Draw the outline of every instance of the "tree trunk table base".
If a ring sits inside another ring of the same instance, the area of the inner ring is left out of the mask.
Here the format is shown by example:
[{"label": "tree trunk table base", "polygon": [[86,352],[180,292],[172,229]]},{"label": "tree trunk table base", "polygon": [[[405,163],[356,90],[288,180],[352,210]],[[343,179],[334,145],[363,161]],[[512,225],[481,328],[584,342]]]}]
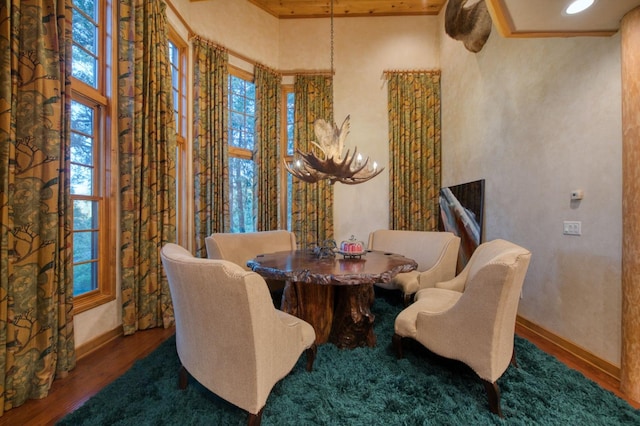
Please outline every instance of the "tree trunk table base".
[{"label": "tree trunk table base", "polygon": [[304,320],[312,325],[316,333],[316,344],[331,342],[340,348],[353,348],[363,346],[374,347],[376,343],[376,337],[372,327],[376,316],[370,310],[374,300],[373,285],[369,284],[348,286],[338,286],[288,282],[283,293],[281,310]]},{"label": "tree trunk table base", "polygon": [[329,341],[340,348],[348,348],[350,349],[362,346],[375,347],[377,339],[373,329],[375,316],[370,309],[374,301],[374,292],[372,284],[362,284],[364,285],[344,286],[336,287],[336,302],[334,314],[334,318]]},{"label": "tree trunk table base", "polygon": [[310,323],[315,331],[317,344],[330,342],[341,348],[354,348],[362,346],[375,347],[376,337],[373,328],[375,316],[371,311],[374,299],[373,283],[388,282],[397,274],[417,269],[417,263],[413,260],[397,254],[374,251],[370,251],[358,258],[339,257],[319,258],[306,251],[297,251],[270,253],[258,256],[246,263],[250,268],[267,279],[283,280],[287,282],[283,292],[281,309]]},{"label": "tree trunk table base", "polygon": [[284,290],[282,299],[281,310],[304,320],[313,326],[316,334],[316,344],[320,344],[328,342],[334,315],[334,286],[325,285],[319,285],[296,282],[287,282]]}]

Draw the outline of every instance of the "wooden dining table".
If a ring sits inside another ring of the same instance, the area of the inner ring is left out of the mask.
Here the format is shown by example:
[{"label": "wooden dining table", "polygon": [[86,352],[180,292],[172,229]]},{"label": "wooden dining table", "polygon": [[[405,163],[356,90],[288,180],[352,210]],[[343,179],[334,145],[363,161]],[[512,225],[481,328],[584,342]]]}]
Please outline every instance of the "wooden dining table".
[{"label": "wooden dining table", "polygon": [[388,282],[399,273],[408,272],[417,268],[417,264],[414,260],[398,254],[379,251],[367,251],[361,256],[344,256],[338,253],[333,257],[319,257],[307,250],[297,250],[262,254],[247,262],[247,266],[266,279],[285,281],[281,309],[310,323],[316,332],[316,343],[321,344],[329,342],[341,348],[353,348],[363,346],[376,346],[376,338],[373,328],[375,316],[371,311],[374,300],[373,284],[379,282]]}]

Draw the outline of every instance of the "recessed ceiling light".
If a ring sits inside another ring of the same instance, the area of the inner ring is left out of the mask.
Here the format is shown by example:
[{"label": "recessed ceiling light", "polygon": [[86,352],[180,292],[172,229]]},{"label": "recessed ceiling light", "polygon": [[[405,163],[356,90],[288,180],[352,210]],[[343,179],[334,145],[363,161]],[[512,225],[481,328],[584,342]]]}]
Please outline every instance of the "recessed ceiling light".
[{"label": "recessed ceiling light", "polygon": [[575,0],[566,8],[565,13],[570,15],[579,13],[587,9],[592,6],[595,2],[595,0]]}]

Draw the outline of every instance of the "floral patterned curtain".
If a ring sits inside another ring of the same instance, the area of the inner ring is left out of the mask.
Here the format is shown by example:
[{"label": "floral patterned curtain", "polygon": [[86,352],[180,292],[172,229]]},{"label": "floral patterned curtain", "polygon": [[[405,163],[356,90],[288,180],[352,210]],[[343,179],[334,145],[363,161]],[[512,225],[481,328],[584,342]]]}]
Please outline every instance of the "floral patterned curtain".
[{"label": "floral patterned curtain", "polygon": [[28,399],[39,399],[46,396],[56,375],[63,376],[75,366],[71,268],[72,257],[70,195],[70,88],[71,56],[71,0],[14,1],[0,3],[0,157],[0,374],[0,413],[23,404]]},{"label": "floral patterned curtain", "polygon": [[[325,180],[315,183],[308,183],[293,177],[292,214],[293,231],[301,247],[305,247],[317,244],[321,244],[327,239],[333,238],[333,187]],[[294,114],[295,122],[294,137],[296,148],[304,152],[314,149],[309,141],[315,141],[314,120],[322,118],[333,123],[332,97],[332,78],[328,76],[297,75],[294,84],[295,108]]]},{"label": "floral patterned curtain", "polygon": [[280,139],[281,83],[282,78],[279,74],[258,64],[255,69],[256,104],[256,145],[254,157],[256,166],[255,181],[255,193],[257,197],[256,210],[256,230],[261,231],[275,230],[279,228],[278,210],[278,169],[279,165],[278,158]]},{"label": "floral patterned curtain", "polygon": [[229,159],[228,152],[228,52],[203,39],[197,37],[193,39],[194,57],[194,133],[193,148],[195,236],[196,257],[207,258],[205,238],[215,232],[227,232],[230,228],[228,176]]},{"label": "floral patterned curtain", "polygon": [[173,109],[170,67],[168,56],[168,28],[164,1],[119,0],[119,82],[118,86],[119,108],[119,152],[121,207],[121,270],[123,325],[125,336],[137,331],[161,326],[168,327],[174,323],[173,308],[167,281],[162,267],[159,252],[164,243],[176,242],[176,190],[175,173],[176,135]]},{"label": "floral patterned curtain", "polygon": [[429,231],[437,230],[439,213],[439,193],[441,182],[441,140],[440,71],[425,71],[423,72],[388,72],[388,95],[390,163],[390,213],[389,229]]}]

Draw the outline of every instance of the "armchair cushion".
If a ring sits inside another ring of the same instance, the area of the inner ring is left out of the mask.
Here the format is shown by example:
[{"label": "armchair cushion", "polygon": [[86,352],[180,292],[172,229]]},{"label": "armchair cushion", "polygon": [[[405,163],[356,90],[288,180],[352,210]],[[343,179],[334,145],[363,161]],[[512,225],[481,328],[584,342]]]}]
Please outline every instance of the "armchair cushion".
[{"label": "armchair cushion", "polygon": [[311,325],[300,319],[275,309],[264,279],[258,274],[248,271],[229,261],[197,258],[183,248],[175,244],[166,244],[161,251],[161,257],[168,280],[175,313],[177,352],[183,368],[204,386],[222,398],[254,415],[261,412],[273,385],[291,371],[303,351],[315,347],[315,332]]},{"label": "armchair cushion", "polygon": [[[271,253],[281,251],[287,251],[296,250],[296,239],[294,233],[284,230],[276,230],[272,231],[265,231],[246,233],[215,233],[210,236],[205,238],[208,259],[223,259],[234,263],[246,270],[250,270],[246,263],[260,254]],[[269,290],[277,296],[279,291],[284,290],[285,282],[274,280],[266,280]],[[275,296],[272,302],[278,307],[280,303]]]},{"label": "armchair cushion", "polygon": [[395,324],[395,332],[404,337],[417,338],[417,316],[422,313],[439,313],[447,310],[457,303],[462,293],[455,291],[442,289],[428,288],[418,292],[416,295],[416,301],[405,309],[396,317]]},{"label": "armchair cushion", "polygon": [[215,233],[210,236],[205,238],[208,259],[222,259],[230,261],[240,266],[245,270],[249,270],[246,263],[260,254],[296,250],[296,239],[294,233],[284,230],[276,230],[272,231],[264,231],[248,233]]},{"label": "armchair cushion", "polygon": [[474,253],[465,267],[459,275],[448,281],[443,280],[435,284],[435,287],[450,289],[463,292],[466,284],[471,277],[476,274],[479,269],[491,262],[498,256],[505,258],[510,252],[512,257],[517,254],[519,247],[512,244],[504,240],[497,239],[483,245],[482,249],[478,253]]},{"label": "armchair cushion", "polygon": [[475,251],[466,267],[455,279],[417,292],[414,303],[405,309],[396,317],[393,341],[397,351],[401,355],[401,338],[406,337],[416,340],[436,354],[461,361],[471,367],[485,383],[492,411],[500,415],[499,394],[496,382],[506,369],[513,358],[514,331],[520,293],[532,254],[522,247],[504,240],[495,240],[480,245]]},{"label": "armchair cushion", "polygon": [[405,300],[422,288],[433,287],[437,282],[452,279],[455,274],[460,242],[460,238],[449,232],[408,231],[396,230],[378,230],[370,233],[368,249],[373,250],[386,251],[400,254],[413,259],[418,263],[418,267],[415,271],[398,274],[388,283],[377,283],[376,285],[389,289],[400,289],[405,296]]}]

